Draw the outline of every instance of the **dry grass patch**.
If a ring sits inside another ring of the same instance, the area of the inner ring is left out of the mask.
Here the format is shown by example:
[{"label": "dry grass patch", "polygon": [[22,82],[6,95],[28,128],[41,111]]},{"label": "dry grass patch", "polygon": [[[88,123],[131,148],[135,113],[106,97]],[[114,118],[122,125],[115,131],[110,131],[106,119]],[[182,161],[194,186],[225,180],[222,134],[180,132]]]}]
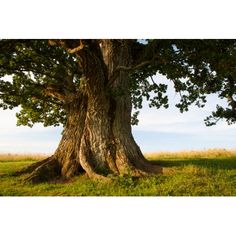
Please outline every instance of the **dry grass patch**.
[{"label": "dry grass patch", "polygon": [[166,159],[173,159],[171,158],[177,159],[181,159],[208,158],[214,158],[221,157],[227,158],[232,157],[236,157],[236,150],[216,149],[207,149],[209,150],[197,151],[190,151],[170,152],[162,152],[152,153],[148,153],[145,155],[147,159],[151,160]]},{"label": "dry grass patch", "polygon": [[17,154],[11,153],[0,153],[0,160],[1,162],[8,161],[34,161],[41,160],[47,157],[48,157],[48,155],[40,153],[38,155],[37,153],[33,154],[19,154],[15,153]]}]

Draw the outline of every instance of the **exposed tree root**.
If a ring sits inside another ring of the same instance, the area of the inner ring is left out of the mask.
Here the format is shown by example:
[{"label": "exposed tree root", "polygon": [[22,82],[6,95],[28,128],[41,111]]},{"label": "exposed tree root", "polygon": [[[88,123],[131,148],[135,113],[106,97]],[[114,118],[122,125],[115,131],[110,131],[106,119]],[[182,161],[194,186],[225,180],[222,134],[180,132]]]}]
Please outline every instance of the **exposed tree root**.
[{"label": "exposed tree root", "polygon": [[129,174],[130,175],[135,177],[139,177],[146,176],[154,174],[162,174],[162,167],[161,167],[158,165],[154,165],[150,163],[150,164],[143,165],[141,168],[135,167],[130,169]]},{"label": "exposed tree root", "polygon": [[[96,180],[101,180],[107,182],[112,180],[112,177],[121,175],[124,176],[126,175],[134,177],[138,177],[147,176],[151,174],[159,174],[163,173],[163,169],[158,165],[152,163],[146,160],[139,163],[132,163],[129,161],[126,163],[124,162],[125,158],[123,158],[123,161],[116,161],[118,172],[114,172],[108,169],[107,173],[103,173],[95,168],[90,158],[89,154],[89,150],[86,145],[82,145],[82,148],[80,149],[79,158],[80,165],[88,176],[90,178]],[[24,174],[22,173],[32,173],[24,180],[33,183],[37,183],[49,181],[59,181],[65,182],[69,180],[72,176],[62,176],[62,168],[57,159],[53,156],[41,161],[33,164],[25,168],[18,173]],[[77,175],[79,172],[77,170]],[[138,164],[137,166],[134,164]],[[121,158],[118,159],[121,160]]]},{"label": "exposed tree root", "polygon": [[[111,181],[111,176],[128,175],[128,176],[137,177],[147,176],[151,174],[162,174],[164,169],[160,166],[152,163],[146,160],[136,166],[135,164],[130,162],[126,163],[117,161],[117,170],[120,172],[114,172],[108,169],[107,174],[101,173],[101,171],[96,170],[88,157],[88,150],[85,145],[83,149],[82,147],[79,154],[79,161],[81,166],[89,178],[96,180],[101,180],[107,182]],[[67,181],[73,176],[62,176],[62,168],[58,161],[58,159],[54,156],[52,156],[43,160],[42,160],[22,169],[22,170],[14,174],[18,175],[31,173],[25,180],[26,182],[37,183],[51,181],[58,181],[59,178],[63,182]],[[77,170],[77,175],[79,172]]]},{"label": "exposed tree root", "polygon": [[90,151],[86,143],[85,137],[83,137],[81,143],[81,149],[80,147],[79,157],[80,163],[82,167],[91,179],[100,180],[102,180],[107,181],[109,178],[101,174],[96,171],[96,168],[94,168],[94,164],[91,161],[89,157],[90,157]]},{"label": "exposed tree root", "polygon": [[[25,179],[25,181],[35,183],[45,182],[53,179],[59,176],[60,176],[60,168],[61,170],[58,160],[55,158],[48,158],[46,162],[40,163],[35,163],[34,169],[30,175]],[[29,169],[32,169],[32,167],[30,168],[29,166]],[[39,165],[36,165],[37,164]]]},{"label": "exposed tree root", "polygon": [[163,169],[160,165],[154,164],[146,160],[145,161],[145,162],[142,167],[143,170],[149,174],[161,174],[163,173]]},{"label": "exposed tree root", "polygon": [[15,172],[14,175],[15,176],[21,175],[22,174],[31,173],[38,167],[49,161],[52,157],[49,157],[47,158],[37,162],[25,167],[20,170]]}]

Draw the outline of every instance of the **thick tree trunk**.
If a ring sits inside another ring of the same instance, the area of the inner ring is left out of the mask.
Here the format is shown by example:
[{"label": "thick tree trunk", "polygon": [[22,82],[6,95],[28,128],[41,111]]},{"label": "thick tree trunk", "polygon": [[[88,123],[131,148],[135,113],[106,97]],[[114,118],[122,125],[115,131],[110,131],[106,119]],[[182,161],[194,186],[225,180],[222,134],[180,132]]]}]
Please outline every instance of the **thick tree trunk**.
[{"label": "thick tree trunk", "polygon": [[128,174],[134,176],[144,175],[150,173],[161,173],[161,167],[152,165],[145,159],[138,146],[135,142],[131,130],[131,112],[132,106],[130,92],[130,82],[127,72],[116,70],[119,66],[130,66],[132,59],[130,56],[128,41],[110,40],[104,40],[100,46],[97,43],[89,46],[94,48],[92,51],[84,50],[79,55],[84,65],[84,76],[81,80],[80,85],[80,96],[73,99],[67,106],[67,122],[59,145],[54,155],[48,159],[32,165],[25,170],[32,172],[28,179],[34,182],[45,181],[57,177],[63,177],[68,178],[78,174],[79,172],[84,171],[92,178],[106,178],[109,174],[120,175]]}]

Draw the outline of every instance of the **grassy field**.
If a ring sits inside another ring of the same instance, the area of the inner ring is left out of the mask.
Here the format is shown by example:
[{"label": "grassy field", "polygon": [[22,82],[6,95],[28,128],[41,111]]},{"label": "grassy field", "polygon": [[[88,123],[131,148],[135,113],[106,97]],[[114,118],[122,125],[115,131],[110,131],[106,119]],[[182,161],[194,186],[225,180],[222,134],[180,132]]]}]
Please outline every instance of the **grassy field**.
[{"label": "grassy field", "polygon": [[146,154],[146,158],[154,162],[161,164],[165,169],[164,175],[158,175],[140,178],[122,177],[114,178],[111,183],[106,183],[99,181],[91,181],[87,176],[79,176],[66,183],[46,183],[34,185],[29,183],[24,183],[25,176],[13,176],[12,174],[23,167],[45,157],[42,155],[18,155],[4,154],[0,155],[0,196],[236,196],[236,151],[218,150],[210,150],[206,151],[199,151],[171,153],[160,153]]}]

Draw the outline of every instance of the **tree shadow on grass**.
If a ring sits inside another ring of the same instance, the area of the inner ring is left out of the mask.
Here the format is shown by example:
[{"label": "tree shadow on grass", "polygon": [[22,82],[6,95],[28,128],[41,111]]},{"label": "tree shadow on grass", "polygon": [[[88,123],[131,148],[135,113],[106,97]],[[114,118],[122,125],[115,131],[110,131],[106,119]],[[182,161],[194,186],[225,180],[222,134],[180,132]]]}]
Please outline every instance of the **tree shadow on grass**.
[{"label": "tree shadow on grass", "polygon": [[236,171],[236,157],[231,157],[227,158],[214,158],[216,159],[210,158],[201,158],[181,159],[174,159],[162,160],[164,159],[156,160],[151,160],[152,163],[158,164],[162,166],[163,167],[177,167],[190,165],[194,165],[198,167],[208,168],[212,168],[218,170],[231,170],[235,169]]}]

